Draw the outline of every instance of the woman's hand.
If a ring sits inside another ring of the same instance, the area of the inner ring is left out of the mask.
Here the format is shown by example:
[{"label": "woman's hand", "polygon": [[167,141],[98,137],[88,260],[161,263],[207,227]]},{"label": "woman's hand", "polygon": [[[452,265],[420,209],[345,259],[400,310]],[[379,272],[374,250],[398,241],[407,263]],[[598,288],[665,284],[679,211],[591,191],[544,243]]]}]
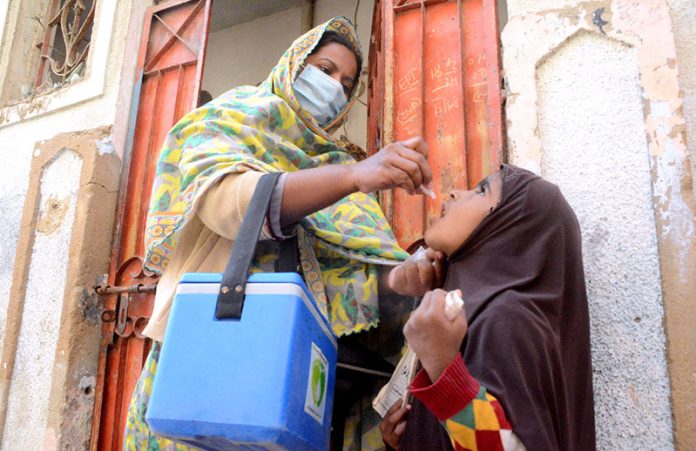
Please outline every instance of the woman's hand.
[{"label": "woman's hand", "polygon": [[357,190],[366,193],[371,193],[376,191],[397,188],[401,188],[413,195],[421,185],[428,186],[432,180],[432,172],[427,160],[428,152],[426,142],[420,137],[415,137],[404,141],[391,143],[372,156],[352,166],[352,178]]},{"label": "woman's hand", "polygon": [[404,335],[421,362],[431,381],[435,382],[456,356],[460,349],[463,340],[467,332],[468,326],[464,310],[452,320],[448,319],[445,313],[445,299],[447,292],[439,289],[426,293],[420,305],[411,315],[404,328]]},{"label": "woman's hand", "polygon": [[432,173],[427,160],[427,147],[422,138],[416,137],[405,141],[390,144],[371,157],[358,163],[347,165],[328,165],[291,172],[286,175],[281,205],[281,226],[286,226],[297,222],[304,217],[322,209],[357,191],[368,193],[380,190],[401,187],[413,194],[419,186],[429,184],[432,179]]},{"label": "woman's hand", "polygon": [[422,296],[428,291],[441,286],[444,280],[444,263],[445,257],[444,253],[429,248],[421,255],[413,254],[405,261],[391,270],[388,279],[388,285],[390,289],[399,294],[407,296]]},{"label": "woman's hand", "polygon": [[380,424],[380,429],[382,433],[384,443],[394,450],[398,449],[402,437],[405,430],[408,414],[410,411],[410,405],[401,408],[402,401],[398,400],[387,412]]}]

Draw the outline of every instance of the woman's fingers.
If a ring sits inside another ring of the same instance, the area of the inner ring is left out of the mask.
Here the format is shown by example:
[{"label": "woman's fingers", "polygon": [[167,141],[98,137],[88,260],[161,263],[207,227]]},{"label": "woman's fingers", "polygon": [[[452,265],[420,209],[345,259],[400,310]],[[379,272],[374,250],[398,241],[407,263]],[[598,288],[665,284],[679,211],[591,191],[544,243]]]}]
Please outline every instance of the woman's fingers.
[{"label": "woman's fingers", "polygon": [[432,262],[426,259],[414,261],[407,261],[397,266],[390,271],[387,281],[390,288],[397,293],[404,295],[415,296],[421,296],[427,291],[435,287],[439,282],[437,270]]},{"label": "woman's fingers", "polygon": [[420,136],[416,136],[400,142],[401,144],[407,147],[416,151],[421,154],[425,157],[428,158],[428,148],[427,144],[424,139]]},{"label": "woman's fingers", "polygon": [[438,305],[443,305],[447,293],[448,292],[442,289],[436,289],[434,290],[433,291],[433,302]]},{"label": "woman's fingers", "polygon": [[426,259],[422,259],[424,260],[419,260],[416,264],[418,271],[419,285],[425,289],[432,289],[435,281],[435,271],[433,265],[431,261]]},{"label": "woman's fingers", "polygon": [[397,425],[394,429],[393,435],[394,435],[398,437],[398,441],[400,442],[401,437],[404,433],[407,422],[403,421],[398,424]]},{"label": "woman's fingers", "polygon": [[418,174],[421,179],[421,184],[429,185],[432,180],[432,171],[427,158],[427,154],[425,155],[406,146],[402,146],[399,150],[399,155],[412,162],[418,166]]},{"label": "woman's fingers", "polygon": [[387,282],[388,286],[393,290],[398,293],[400,292],[398,291],[400,283],[402,277],[403,267],[402,265],[398,265],[391,270],[388,275]]},{"label": "woman's fingers", "polygon": [[406,288],[408,291],[417,295],[421,291],[420,288],[418,269],[417,265],[410,262],[404,265],[405,276],[406,282]]},{"label": "woman's fingers", "polygon": [[427,159],[427,146],[420,136],[404,141],[390,144],[371,157],[356,164],[353,168],[350,175],[357,189],[362,192],[368,193],[383,189],[402,188],[411,194],[415,194],[417,188],[422,185],[429,185],[432,179],[432,172]]},{"label": "woman's fingers", "polygon": [[397,186],[406,190],[409,194],[413,194],[418,186],[420,186],[422,179],[419,166],[414,162],[404,157],[397,152],[399,151],[395,151],[389,156],[390,171],[392,174],[392,178],[396,183]]},{"label": "woman's fingers", "polygon": [[422,178],[422,183],[427,186],[432,180],[432,171],[427,159],[428,155],[428,148],[427,144],[423,138],[418,136],[402,141],[401,144],[408,149],[414,151],[405,156],[418,164],[421,170]]},{"label": "woman's fingers", "polygon": [[426,312],[428,310],[431,303],[431,299],[433,295],[433,291],[429,291],[424,294],[424,295],[416,311]]},{"label": "woman's fingers", "polygon": [[401,408],[401,400],[399,400],[388,410],[379,426],[383,436],[383,441],[391,447],[397,449],[400,443],[401,438],[405,429],[407,416],[410,410],[410,405]]},{"label": "woman's fingers", "polygon": [[453,320],[449,320],[445,312],[444,305],[446,294],[445,290],[437,289],[427,292],[420,305],[411,315],[403,330],[407,341],[420,360],[431,380],[436,380],[459,351],[468,327],[466,317],[462,315],[458,316]]},{"label": "woman's fingers", "polygon": [[400,143],[394,143],[394,153],[392,156],[394,166],[406,173],[415,187],[416,188],[422,185],[429,185],[432,180],[432,171],[426,157],[422,154]]},{"label": "woman's fingers", "polygon": [[405,420],[410,408],[410,404],[402,407],[402,401],[398,400],[390,409],[391,415],[387,411],[387,416],[389,416],[391,423],[395,426]]}]

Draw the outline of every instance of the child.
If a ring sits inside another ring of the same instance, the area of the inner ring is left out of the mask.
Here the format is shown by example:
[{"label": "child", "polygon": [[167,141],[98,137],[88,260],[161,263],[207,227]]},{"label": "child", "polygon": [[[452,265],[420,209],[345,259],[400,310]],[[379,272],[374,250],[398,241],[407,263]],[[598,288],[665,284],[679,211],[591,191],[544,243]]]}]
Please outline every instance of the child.
[{"label": "child", "polygon": [[[404,328],[404,334],[421,361],[422,368],[410,387],[414,403],[402,408],[398,402],[391,408],[380,425],[386,445],[397,449],[544,450],[595,450],[595,439],[588,311],[581,252],[580,230],[573,212],[556,186],[523,169],[505,165],[500,170],[485,179],[472,191],[454,191],[443,207],[442,215],[426,232],[425,241],[429,248],[425,260],[409,259],[390,272],[390,287],[403,294],[426,295]],[[464,313],[449,321],[444,312],[445,295],[458,289],[464,301]],[[445,257],[448,268],[442,289],[435,289],[444,271]]]}]

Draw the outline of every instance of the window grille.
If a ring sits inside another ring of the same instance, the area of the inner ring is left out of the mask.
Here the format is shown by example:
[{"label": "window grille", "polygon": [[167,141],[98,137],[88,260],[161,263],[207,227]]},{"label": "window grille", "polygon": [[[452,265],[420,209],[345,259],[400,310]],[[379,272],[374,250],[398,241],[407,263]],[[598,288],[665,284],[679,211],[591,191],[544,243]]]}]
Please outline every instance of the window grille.
[{"label": "window grille", "polygon": [[49,89],[76,80],[84,75],[86,60],[89,50],[94,19],[96,0],[52,0],[49,8],[43,41],[38,44],[41,53],[39,65],[34,84],[35,90]]}]

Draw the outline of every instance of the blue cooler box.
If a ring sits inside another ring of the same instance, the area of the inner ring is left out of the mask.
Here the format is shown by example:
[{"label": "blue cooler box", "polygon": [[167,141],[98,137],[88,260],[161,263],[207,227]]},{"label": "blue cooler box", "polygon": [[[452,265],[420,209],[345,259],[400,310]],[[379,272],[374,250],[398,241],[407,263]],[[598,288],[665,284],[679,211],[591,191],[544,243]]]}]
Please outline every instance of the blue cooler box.
[{"label": "blue cooler box", "polygon": [[246,295],[240,320],[216,320],[215,312],[221,274],[196,273],[184,275],[177,289],[153,385],[146,421],[155,434],[203,449],[260,449],[319,450],[328,448],[337,356],[337,342],[328,324],[316,307],[301,277],[295,273],[264,273],[250,276],[245,291]]}]

